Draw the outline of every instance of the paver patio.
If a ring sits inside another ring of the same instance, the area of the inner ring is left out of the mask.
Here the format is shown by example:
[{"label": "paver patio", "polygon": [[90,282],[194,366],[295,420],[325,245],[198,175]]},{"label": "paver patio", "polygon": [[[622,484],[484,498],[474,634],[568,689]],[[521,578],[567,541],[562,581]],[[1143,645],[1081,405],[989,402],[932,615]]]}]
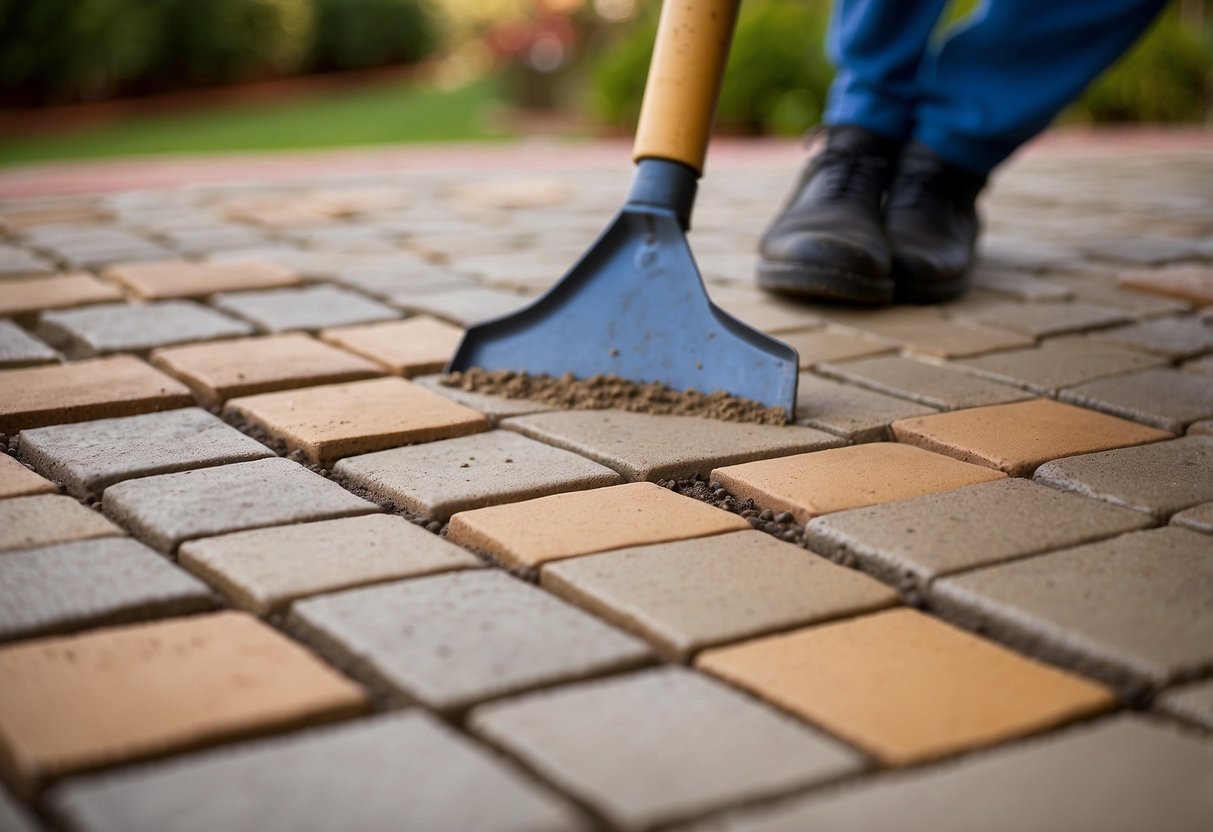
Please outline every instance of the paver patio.
[{"label": "paver patio", "polygon": [[798,346],[802,370],[795,425],[780,428],[619,411],[569,411],[447,387],[436,376],[468,322],[509,311],[550,285],[613,214],[627,189],[626,151],[613,144],[554,150],[503,147],[55,167],[0,172],[0,665],[0,830],[131,831],[175,829],[662,830],[757,832],[879,828],[1205,831],[1213,826],[1213,142],[1183,134],[1054,136],[1009,165],[985,199],[987,231],[970,295],[942,307],[866,310],[772,299],[751,286],[752,247],[801,162],[794,145],[723,143],[713,150],[690,243],[721,306]]}]

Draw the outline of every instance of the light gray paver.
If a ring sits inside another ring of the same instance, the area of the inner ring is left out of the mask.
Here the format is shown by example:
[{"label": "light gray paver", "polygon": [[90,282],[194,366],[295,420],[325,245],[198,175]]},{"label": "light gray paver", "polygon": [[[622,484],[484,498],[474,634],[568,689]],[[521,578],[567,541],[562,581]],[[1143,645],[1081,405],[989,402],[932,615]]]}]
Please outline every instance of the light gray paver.
[{"label": "light gray paver", "polygon": [[20,435],[22,457],[44,475],[63,484],[70,493],[82,498],[97,498],[106,487],[120,480],[274,456],[271,450],[205,411],[195,407],[178,410],[27,430]]},{"label": "light gray paver", "polygon": [[61,542],[122,534],[121,530],[99,513],[91,510],[70,497],[54,494],[44,494],[0,500],[0,552]]},{"label": "light gray paver", "polygon": [[14,323],[6,319],[0,319],[0,368],[14,368],[55,362],[59,357],[56,351]]},{"label": "light gray paver", "polygon": [[379,832],[390,829],[442,832],[557,832],[585,829],[573,808],[493,753],[485,750],[427,714],[415,711],[377,716],[336,727],[309,731],[101,775],[70,780],[53,790],[49,799],[54,814],[79,832],[164,832],[211,832],[215,830],[258,830],[262,832]]},{"label": "light gray paver", "polygon": [[966,370],[1000,383],[1013,385],[1041,395],[1056,396],[1060,389],[1097,379],[1166,364],[1166,359],[1133,350],[1114,347],[1110,345],[1100,346],[1081,339],[1057,339],[1049,341],[1034,349],[1007,351],[951,363],[951,366]]},{"label": "light gray paver", "polygon": [[1172,524],[1195,530],[1213,534],[1213,501],[1186,510],[1175,515],[1171,519]]},{"label": "light gray paver", "polygon": [[315,331],[323,328],[388,320],[401,317],[396,310],[351,291],[337,287],[321,285],[294,289],[286,289],[217,294],[212,300],[216,306],[254,323],[261,331],[271,333],[299,330]]},{"label": "light gray paver", "polygon": [[467,391],[441,383],[441,373],[411,378],[413,382],[443,395],[458,403],[482,413],[495,422],[510,417],[550,411],[554,409],[552,405],[528,399],[511,399],[505,397]]},{"label": "light gray paver", "polygon": [[252,333],[252,327],[192,301],[165,301],[145,304],[104,304],[73,310],[49,312],[42,315],[38,334],[73,358],[89,357],[118,352],[145,352],[157,347],[189,342],[213,340]]},{"label": "light gray paver", "polygon": [[0,828],[6,832],[38,832],[41,827],[36,822],[31,814],[2,788],[0,788]]},{"label": "light gray paver", "polygon": [[1094,329],[1128,321],[1128,316],[1121,310],[1082,301],[1070,301],[1062,303],[1037,303],[1033,304],[1011,303],[991,304],[980,312],[964,313],[964,317],[982,324],[1035,337],[1045,337]]},{"label": "light gray paver", "polygon": [[119,520],[138,537],[163,552],[170,553],[184,540],[261,527],[371,513],[378,508],[296,463],[279,457],[156,476],[119,483],[107,489],[102,502],[106,514]]},{"label": "light gray paver", "polygon": [[958,370],[901,357],[879,357],[850,362],[824,364],[819,369],[825,374],[885,393],[922,403],[934,408],[948,410],[1011,402],[1032,398],[1026,391],[978,378]]},{"label": "light gray paver", "polygon": [[810,548],[838,561],[859,566],[904,590],[926,595],[930,584],[940,576],[1093,541],[1154,524],[1148,515],[1071,494],[1062,493],[1022,479],[1008,479],[817,517],[806,528]]},{"label": "light gray paver", "polygon": [[335,476],[368,492],[378,501],[391,503],[417,516],[443,522],[456,512],[562,492],[612,485],[623,482],[618,473],[581,456],[506,431],[491,432],[345,458],[334,465]]},{"label": "light gray paver", "polygon": [[1081,455],[1053,461],[1038,467],[1034,477],[1038,482],[1100,499],[1163,517],[1188,507],[1213,499],[1213,437],[1189,436],[1169,441]]},{"label": "light gray paver", "polygon": [[839,435],[853,442],[865,442],[882,440],[889,438],[889,426],[898,419],[926,415],[937,411],[933,408],[855,386],[832,381],[807,373],[800,373],[796,406],[797,423]]},{"label": "light gray paver", "polygon": [[1213,415],[1213,378],[1167,368],[1154,368],[1131,374],[1094,381],[1061,391],[1060,398],[1065,401],[1103,411],[1175,432],[1181,432],[1187,424]]},{"label": "light gray paver", "polygon": [[437,710],[457,711],[481,701],[531,688],[624,669],[646,662],[651,654],[644,644],[538,589],[497,570],[476,570],[409,580],[304,600],[294,604],[287,627],[328,658],[391,699],[419,702]]},{"label": "light gray paver", "polygon": [[74,631],[84,627],[120,623],[205,610],[212,606],[211,595],[206,586],[143,545],[126,537],[107,537],[8,552],[0,557],[0,641]]},{"label": "light gray paver", "polygon": [[1168,690],[1159,696],[1156,701],[1156,706],[1166,712],[1209,728],[1213,729],[1213,678],[1200,682],[1193,683]]},{"label": "light gray paver", "polygon": [[1168,318],[1139,322],[1126,327],[1117,328],[1091,336],[1093,340],[1130,347],[1176,359],[1192,357],[1213,349],[1213,327],[1193,317]]},{"label": "light gray paver", "polygon": [[426,313],[458,325],[463,326],[507,314],[528,303],[530,299],[525,296],[491,288],[472,287],[434,291],[400,292],[393,295],[390,302],[411,313]]},{"label": "light gray paver", "polygon": [[1168,527],[1148,530],[938,581],[933,592],[933,604],[945,615],[972,629],[979,629],[1023,651],[1058,662],[1116,684],[1129,696],[1213,670],[1213,618],[1209,614],[1209,599],[1213,597],[1213,549],[1206,535],[1184,529]]},{"label": "light gray paver", "polygon": [[534,771],[599,810],[616,829],[637,830],[697,815],[734,803],[782,793],[857,770],[862,758],[842,745],[724,685],[687,670],[669,667],[543,692],[477,708],[468,720],[471,729],[519,757]]},{"label": "light gray paver", "polygon": [[0,243],[0,278],[18,278],[49,274],[54,273],[54,267],[51,262],[21,248]]},{"label": "light gray paver", "polygon": [[1025,830],[1099,830],[1103,832],[1138,832],[1145,829],[1166,829],[1170,832],[1203,832],[1213,811],[1213,746],[1202,738],[1137,716],[1119,716],[930,769],[818,796],[810,796],[767,808],[755,809],[695,827],[695,832],[846,832],[883,829],[928,830],[935,832],[1021,832]]},{"label": "light gray paver", "polygon": [[471,553],[395,515],[373,514],[247,531],[183,543],[178,554],[181,564],[219,589],[238,606],[265,615],[280,609],[298,598],[362,585],[481,565]]}]

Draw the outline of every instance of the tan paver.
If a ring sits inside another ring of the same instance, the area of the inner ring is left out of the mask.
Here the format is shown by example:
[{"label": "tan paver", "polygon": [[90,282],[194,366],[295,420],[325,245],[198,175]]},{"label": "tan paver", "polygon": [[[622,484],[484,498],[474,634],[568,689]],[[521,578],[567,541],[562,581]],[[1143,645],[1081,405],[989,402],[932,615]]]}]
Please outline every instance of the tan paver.
[{"label": "tan paver", "polygon": [[154,623],[106,629],[75,636],[42,639],[0,649],[0,738],[6,780],[28,795],[49,779],[92,768],[239,737],[353,715],[366,707],[362,690],[315,659],[311,654],[249,615],[226,612]]},{"label": "tan paver", "polygon": [[803,369],[807,369],[819,363],[826,362],[842,361],[892,353],[898,349],[895,345],[858,334],[852,334],[838,331],[820,330],[822,331],[795,332],[782,335],[779,338],[797,350],[799,357],[799,366]]},{"label": "tan paver", "polygon": [[10,320],[0,318],[0,370],[11,368],[30,366],[56,362],[60,355],[53,349]]},{"label": "tan paver", "polygon": [[822,514],[917,496],[1003,478],[1005,474],[898,443],[874,443],[773,459],[716,469],[710,477],[739,498],[753,500],[759,507],[777,512],[788,511],[802,524]]},{"label": "tan paver", "polygon": [[979,313],[965,313],[964,317],[985,325],[1035,337],[1045,337],[1100,328],[1126,322],[1130,319],[1123,311],[1110,307],[1078,300],[1059,303],[1041,303],[1031,304],[1015,303],[991,304]]},{"label": "tan paver", "polygon": [[123,534],[122,530],[99,513],[88,508],[71,497],[53,494],[9,498],[0,502],[0,552],[67,541]]},{"label": "tan paver", "polygon": [[828,431],[854,442],[871,442],[889,438],[889,426],[896,420],[912,416],[925,415],[938,412],[933,408],[852,385],[835,382],[807,373],[800,373],[797,392],[796,411],[797,423]]},{"label": "tan paver", "polygon": [[440,372],[453,355],[463,336],[463,329],[425,315],[421,315],[404,320],[322,330],[320,336],[323,340],[368,359],[398,375],[408,378],[418,375]]},{"label": "tan paver", "polygon": [[1208,502],[1183,511],[1171,517],[1171,524],[1180,526],[1194,530],[1213,534],[1213,502]]},{"label": "tan paver", "polygon": [[696,665],[742,687],[866,749],[886,764],[903,765],[1006,740],[1110,708],[1116,702],[1111,691],[1098,684],[1007,650],[914,610],[898,609],[707,651],[697,659]]},{"label": "tan paver", "polygon": [[985,380],[952,368],[901,357],[876,357],[855,361],[823,364],[819,369],[827,375],[884,393],[911,400],[938,409],[948,410],[1015,401],[1030,398],[1030,394],[1013,387]]},{"label": "tan paver", "polygon": [[293,271],[279,264],[266,260],[235,260],[220,262],[196,262],[181,260],[164,260],[114,264],[105,270],[104,275],[107,279],[126,287],[137,297],[151,300],[177,298],[200,298],[219,292],[276,288],[298,284],[301,278]]},{"label": "tan paver", "polygon": [[29,469],[8,454],[0,453],[0,499],[6,498],[39,494],[56,494],[58,490],[55,484]]},{"label": "tan paver", "polygon": [[1014,476],[1027,476],[1043,463],[1057,458],[1172,438],[1168,432],[1047,399],[1037,399],[1026,402],[992,406],[902,420],[894,423],[891,429],[898,440],[967,461],[1004,471]]},{"label": "tan paver", "polygon": [[543,497],[522,502],[458,513],[452,517],[447,536],[456,543],[485,552],[513,567],[534,568],[548,561],[614,549],[705,536],[750,528],[748,522],[739,516],[677,494],[652,483],[642,482]]},{"label": "tan paver", "polygon": [[1007,331],[963,322],[916,320],[902,320],[876,324],[865,328],[866,331],[895,343],[907,351],[942,358],[974,356],[991,352],[1032,345],[1035,341],[1031,337]]},{"label": "tan paver", "polygon": [[1154,368],[1139,372],[1090,382],[1062,391],[1060,397],[1065,401],[1106,412],[1173,432],[1181,432],[1190,423],[1213,416],[1213,378],[1169,368]]},{"label": "tan paver", "polygon": [[0,371],[0,388],[6,392],[0,399],[0,432],[13,433],[24,428],[107,417],[124,416],[188,406],[194,402],[185,386],[132,356],[117,356],[63,365]]},{"label": "tan paver", "polygon": [[1166,364],[1166,358],[1134,350],[1101,344],[1085,339],[1052,339],[1037,348],[1002,352],[965,360],[951,365],[1002,383],[1021,387],[1042,396],[1056,396],[1060,389],[1106,377]]},{"label": "tan paver", "polygon": [[1117,283],[1126,287],[1187,301],[1199,306],[1213,304],[1213,267],[1192,265],[1121,273],[1117,278]]},{"label": "tan paver", "polygon": [[150,361],[190,386],[200,401],[209,406],[217,406],[230,398],[301,387],[373,378],[383,373],[379,366],[301,333],[284,334],[159,349],[152,353]]},{"label": "tan paver", "polygon": [[202,342],[251,334],[253,328],[249,324],[233,319],[210,308],[188,300],[171,300],[144,304],[108,303],[77,309],[47,312],[42,315],[38,334],[73,358],[83,358],[119,352],[145,352],[160,347],[190,342]]},{"label": "tan paver", "polygon": [[1156,701],[1157,707],[1165,712],[1176,715],[1188,721],[1202,725],[1207,728],[1213,728],[1213,678],[1202,682],[1197,682],[1173,688],[1160,695]]},{"label": "tan paver", "polygon": [[249,421],[284,442],[289,450],[299,450],[311,461],[327,464],[341,457],[370,452],[401,445],[462,436],[487,430],[490,424],[485,416],[406,380],[392,377],[256,395],[229,400],[226,411]]},{"label": "tan paver", "polygon": [[0,293],[0,316],[25,316],[51,309],[60,309],[122,300],[121,292],[85,272],[33,278],[6,280]]}]

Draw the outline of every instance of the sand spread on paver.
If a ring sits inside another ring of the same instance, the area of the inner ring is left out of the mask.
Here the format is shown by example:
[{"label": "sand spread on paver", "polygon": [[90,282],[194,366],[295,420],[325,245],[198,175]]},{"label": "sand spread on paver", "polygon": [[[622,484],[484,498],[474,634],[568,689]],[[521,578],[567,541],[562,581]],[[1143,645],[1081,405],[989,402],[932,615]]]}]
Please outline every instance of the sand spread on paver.
[{"label": "sand spread on paver", "polygon": [[513,399],[528,399],[566,409],[617,409],[653,414],[693,416],[735,422],[780,425],[788,424],[788,414],[783,407],[767,407],[757,402],[720,391],[705,393],[691,389],[678,391],[657,383],[640,384],[612,374],[579,379],[570,374],[560,376],[534,375],[506,370],[492,371],[472,367],[466,371],[449,373],[441,379],[442,384],[469,392],[496,395]]}]

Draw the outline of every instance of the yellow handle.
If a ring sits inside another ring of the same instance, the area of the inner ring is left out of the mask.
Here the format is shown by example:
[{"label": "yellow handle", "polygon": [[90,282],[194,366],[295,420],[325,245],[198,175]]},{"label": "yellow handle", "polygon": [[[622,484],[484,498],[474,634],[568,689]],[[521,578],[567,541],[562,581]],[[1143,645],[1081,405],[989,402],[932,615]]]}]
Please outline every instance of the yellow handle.
[{"label": "yellow handle", "polygon": [[646,158],[658,158],[682,163],[702,173],[711,128],[740,0],[666,0],[663,5],[634,144],[633,158],[636,162]]}]

